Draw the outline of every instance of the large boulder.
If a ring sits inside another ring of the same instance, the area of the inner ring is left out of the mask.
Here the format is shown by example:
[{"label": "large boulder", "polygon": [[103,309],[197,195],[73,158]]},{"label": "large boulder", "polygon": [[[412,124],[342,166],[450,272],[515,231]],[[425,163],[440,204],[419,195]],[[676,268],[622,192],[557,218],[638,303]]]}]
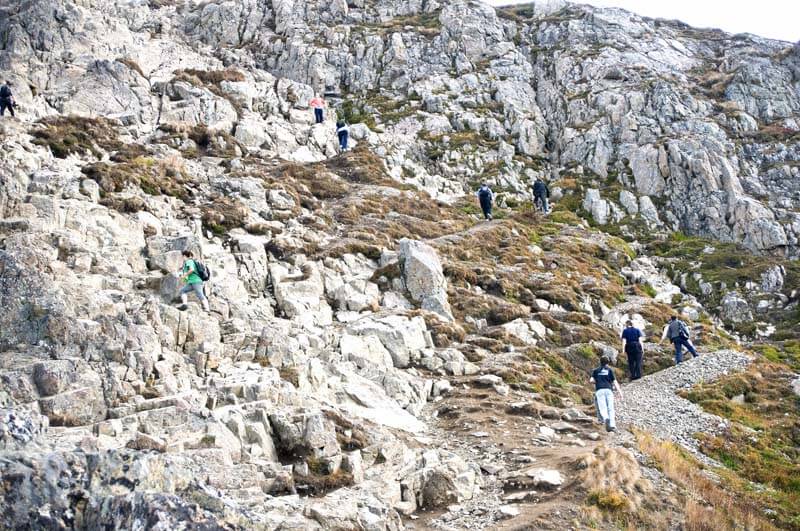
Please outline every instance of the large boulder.
[{"label": "large boulder", "polygon": [[420,351],[428,346],[426,338],[426,325],[423,317],[416,317],[410,318],[398,315],[390,315],[378,318],[370,317],[363,318],[351,324],[348,328],[348,334],[359,336],[373,336],[378,338],[380,342],[391,355],[395,368],[407,368],[411,363],[412,358],[419,358]]},{"label": "large boulder", "polygon": [[452,313],[447,297],[447,284],[438,255],[432,247],[422,242],[405,238],[400,241],[399,260],[403,274],[403,280],[406,288],[414,301],[420,303],[422,308],[436,313],[448,320],[453,321]]}]

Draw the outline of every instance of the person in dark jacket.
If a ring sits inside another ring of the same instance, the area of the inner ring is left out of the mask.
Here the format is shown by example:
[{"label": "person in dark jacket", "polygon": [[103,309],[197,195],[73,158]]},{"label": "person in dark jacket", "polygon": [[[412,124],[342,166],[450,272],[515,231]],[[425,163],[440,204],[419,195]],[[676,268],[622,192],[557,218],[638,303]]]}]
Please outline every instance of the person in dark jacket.
[{"label": "person in dark jacket", "polygon": [[544,213],[548,213],[549,207],[548,201],[549,195],[549,189],[545,181],[538,176],[533,186],[534,204],[538,206]]},{"label": "person in dark jacket", "polygon": [[490,221],[492,218],[492,206],[495,198],[494,194],[488,184],[483,183],[476,193],[477,198],[481,209],[485,219]]},{"label": "person in dark jacket", "polygon": [[595,403],[597,407],[599,416],[602,421],[605,425],[607,431],[611,432],[616,430],[613,388],[618,392],[622,401],[622,392],[618,382],[615,377],[613,370],[609,367],[610,359],[607,355],[602,355],[600,362],[600,366],[593,370],[591,375],[590,382],[595,384]]},{"label": "person in dark jacket", "polygon": [[630,380],[635,380],[642,377],[643,348],[642,344],[643,334],[638,328],[634,327],[632,321],[628,320],[626,326],[621,335],[623,350],[627,355]]},{"label": "person in dark jacket", "polygon": [[336,125],[336,132],[338,137],[340,148],[342,152],[347,150],[349,133],[349,128],[347,124],[343,121],[338,121]]},{"label": "person in dark jacket", "polygon": [[14,106],[15,108],[15,103],[12,92],[11,88],[12,84],[11,81],[6,81],[4,85],[0,86],[0,116],[4,116],[6,108],[10,113],[13,118],[15,115]]},{"label": "person in dark jacket", "polygon": [[683,361],[682,350],[684,346],[695,358],[699,356],[689,338],[690,334],[687,325],[676,316],[672,315],[670,321],[665,327],[659,344],[662,344],[664,340],[668,338],[675,348],[675,364],[677,365]]}]

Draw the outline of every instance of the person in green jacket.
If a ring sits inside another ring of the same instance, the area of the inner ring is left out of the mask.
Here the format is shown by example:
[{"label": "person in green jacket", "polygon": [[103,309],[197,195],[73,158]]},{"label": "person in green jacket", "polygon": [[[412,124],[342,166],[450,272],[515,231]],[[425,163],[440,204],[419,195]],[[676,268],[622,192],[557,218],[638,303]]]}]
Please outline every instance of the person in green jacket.
[{"label": "person in green jacket", "polygon": [[209,311],[209,303],[207,298],[204,293],[204,284],[197,272],[197,267],[192,251],[183,251],[184,263],[180,271],[181,275],[180,280],[185,285],[180,289],[181,309],[186,309],[188,300],[188,293],[193,291],[196,295],[202,306],[205,311]]}]

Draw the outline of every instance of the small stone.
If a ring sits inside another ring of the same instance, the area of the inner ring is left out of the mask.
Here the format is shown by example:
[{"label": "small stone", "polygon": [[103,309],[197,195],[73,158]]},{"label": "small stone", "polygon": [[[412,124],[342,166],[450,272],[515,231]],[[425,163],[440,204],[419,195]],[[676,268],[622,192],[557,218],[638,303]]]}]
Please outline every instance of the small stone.
[{"label": "small stone", "polygon": [[539,430],[540,435],[549,439],[555,437],[556,435],[556,431],[552,428],[548,426],[541,426],[540,425]]},{"label": "small stone", "polygon": [[509,505],[505,505],[498,508],[502,519],[512,518],[518,516],[520,513],[519,509]]}]

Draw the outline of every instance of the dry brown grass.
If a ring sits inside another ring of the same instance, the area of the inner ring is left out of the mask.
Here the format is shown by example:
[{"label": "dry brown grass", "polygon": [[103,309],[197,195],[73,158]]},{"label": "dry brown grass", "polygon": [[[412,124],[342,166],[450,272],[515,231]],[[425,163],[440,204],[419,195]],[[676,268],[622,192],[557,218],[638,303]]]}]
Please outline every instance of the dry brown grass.
[{"label": "dry brown grass", "polygon": [[38,126],[31,130],[34,144],[49,147],[56,158],[65,158],[72,154],[84,155],[89,153],[100,159],[103,151],[112,151],[121,149],[123,145],[112,125],[109,121],[103,118],[88,118],[71,115],[45,118],[39,121]]},{"label": "dry brown grass", "polygon": [[643,497],[652,491],[652,484],[642,477],[640,466],[631,452],[622,448],[612,448],[605,446],[599,446],[593,453],[584,458],[581,467],[582,471],[579,477],[585,490],[589,493],[589,502],[604,510],[613,512],[620,511],[631,512],[638,511],[642,504]]},{"label": "dry brown grass", "polygon": [[146,77],[143,71],[140,66],[136,61],[129,57],[121,57],[116,59],[116,61],[125,65],[130,69],[136,72],[143,77]]},{"label": "dry brown grass", "polygon": [[194,158],[202,156],[208,156],[229,159],[238,156],[237,147],[241,152],[241,147],[232,135],[226,131],[210,129],[204,125],[170,124],[163,124],[158,127],[166,135],[155,142],[164,143],[173,143],[177,141],[189,139],[193,141],[196,148],[183,151],[183,156],[187,158]]},{"label": "dry brown grass", "polygon": [[203,226],[207,229],[216,234],[223,234],[233,228],[240,227],[244,227],[245,222],[251,210],[239,200],[231,197],[216,196],[201,208]]},{"label": "dry brown grass", "polygon": [[685,513],[686,518],[685,527],[688,531],[709,531],[732,530],[761,531],[774,530],[774,526],[760,515],[760,510],[746,499],[725,490],[708,476],[699,462],[673,443],[659,440],[646,432],[635,431],[639,449],[648,456],[662,473],[673,482],[686,490]]},{"label": "dry brown grass", "polygon": [[246,79],[244,74],[240,71],[232,68],[221,70],[211,70],[211,71],[192,69],[187,69],[175,71],[175,80],[181,80],[186,81],[194,85],[217,85],[224,81],[237,82],[242,82]]},{"label": "dry brown grass", "polygon": [[167,195],[182,198],[188,197],[190,192],[187,186],[191,179],[180,162],[172,158],[159,160],[144,156],[138,156],[129,160],[124,157],[111,157],[119,161],[115,163],[98,162],[86,166],[81,170],[88,177],[96,181],[100,186],[102,194],[123,192],[127,188],[132,187],[139,188],[146,193],[152,195]]}]

